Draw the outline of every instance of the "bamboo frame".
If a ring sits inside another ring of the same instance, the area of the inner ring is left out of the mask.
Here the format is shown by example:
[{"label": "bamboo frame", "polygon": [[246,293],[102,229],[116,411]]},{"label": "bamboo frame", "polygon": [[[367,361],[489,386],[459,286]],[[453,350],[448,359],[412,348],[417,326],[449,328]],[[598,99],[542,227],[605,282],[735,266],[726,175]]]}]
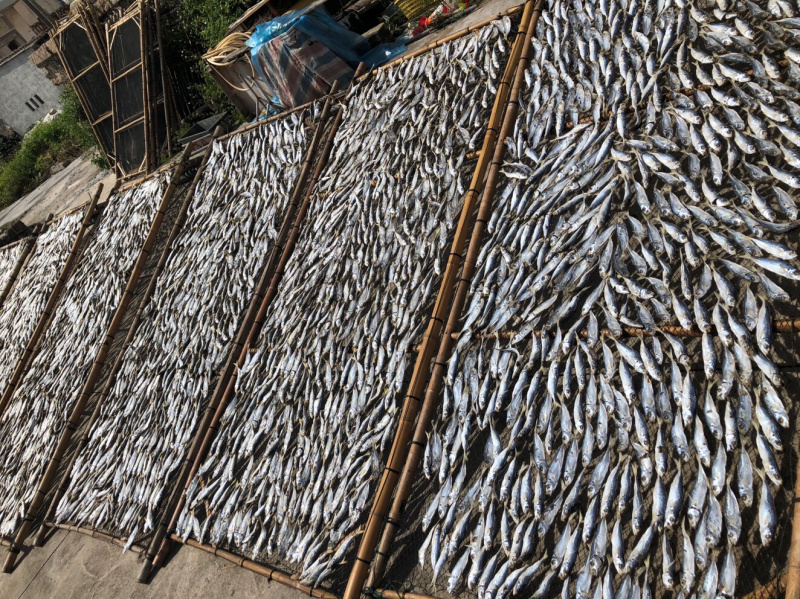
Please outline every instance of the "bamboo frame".
[{"label": "bamboo frame", "polygon": [[35,519],[57,474],[65,453],[80,422],[87,403],[99,379],[109,352],[125,315],[146,262],[153,248],[167,209],[185,168],[189,153],[187,148],[182,160],[177,166],[168,186],[163,195],[144,242],[133,268],[128,277],[127,284],[107,330],[102,344],[98,350],[89,373],[57,445],[40,480],[39,485],[33,499],[27,507],[25,517],[9,549],[3,568],[4,573],[12,572],[20,547],[29,534]]},{"label": "bamboo frame", "polygon": [[[124,355],[132,342],[142,318],[144,311],[153,295],[160,275],[171,253],[173,244],[184,224],[201,175],[210,156],[212,146],[210,143],[204,153],[201,165],[184,197],[180,209],[150,280],[127,333],[122,347],[117,355],[88,422],[76,448],[65,471],[60,485],[54,494],[44,520],[45,524],[40,528],[33,544],[38,547],[43,545],[47,530],[47,523],[53,521],[58,504],[68,488],[71,472],[78,457],[89,441],[91,431],[100,414],[102,405],[110,393],[123,362]],[[192,144],[189,144],[185,150],[186,155],[190,155]],[[222,130],[219,126],[215,133]]]},{"label": "bamboo frame", "polygon": [[[517,34],[511,48],[508,61],[502,78],[498,85],[494,103],[487,126],[479,160],[476,164],[471,183],[465,199],[434,308],[418,353],[390,453],[377,490],[355,561],[351,570],[343,599],[359,599],[376,550],[392,496],[408,454],[408,446],[419,410],[420,398],[425,388],[431,361],[441,341],[442,326],[453,297],[465,245],[472,226],[473,215],[480,190],[489,167],[489,159],[495,147],[506,144],[497,144],[498,132],[512,85],[518,90],[522,72],[518,65],[523,54],[529,54],[532,17],[534,10],[533,0],[528,0],[525,5]],[[500,168],[493,161],[491,167],[495,172]],[[491,181],[492,172],[488,174]]]},{"label": "bamboo frame", "polygon": [[[206,552],[224,559],[245,569],[261,575],[315,598],[324,599],[339,599],[336,595],[322,589],[302,584],[284,572],[248,559],[240,557],[230,552],[211,546],[200,543],[193,539],[186,539],[185,544],[202,550]],[[171,534],[172,540],[183,542],[177,535]]]},{"label": "bamboo frame", "polygon": [[[283,265],[283,256],[294,247],[291,241],[289,226],[297,220],[292,218],[300,194],[304,188],[311,164],[328,118],[335,93],[327,97],[322,113],[299,174],[276,242],[263,269],[244,319],[241,323],[232,347],[201,420],[189,451],[185,456],[162,518],[155,532],[149,548],[138,580],[142,583],[149,581],[152,569],[160,567],[169,549],[169,532],[175,524],[183,506],[185,490],[205,455],[216,430],[216,426],[226,405],[234,384],[236,368],[242,364],[251,334],[259,315],[263,316],[261,309],[269,294],[264,291],[269,283],[276,277],[275,264],[279,256]],[[319,173],[327,160],[324,150],[306,194],[306,199],[311,195]],[[340,110],[328,135],[328,142],[332,143],[342,113]],[[285,118],[287,113],[281,113],[280,117]]]},{"label": "bamboo frame", "polygon": [[428,595],[410,592],[405,592],[388,589],[371,589],[365,590],[365,594],[371,597],[375,597],[377,599],[439,599]]},{"label": "bamboo frame", "polygon": [[49,325],[51,316],[54,312],[60,294],[68,278],[73,265],[77,260],[78,252],[88,227],[95,212],[95,208],[103,189],[102,182],[97,188],[94,195],[86,208],[84,218],[56,283],[52,290],[34,331],[18,361],[13,374],[0,399],[0,416],[3,414],[27,370],[30,361],[36,347]]},{"label": "bamboo frame", "polygon": [[27,263],[31,255],[35,242],[35,238],[30,236],[12,243],[2,248],[4,251],[16,245],[27,242],[27,247],[23,249],[15,264],[14,268],[6,285],[0,294],[0,308],[4,304],[10,293],[17,281],[19,274]]},{"label": "bamboo frame", "polygon": [[[407,455],[394,498],[381,536],[376,559],[369,586],[373,586],[382,579],[388,560],[388,554],[398,530],[408,498],[411,493],[416,473],[423,456],[427,432],[430,426],[437,407],[441,385],[453,344],[452,332],[457,328],[486,228],[491,212],[500,169],[505,156],[506,144],[499,143],[494,146],[494,153],[464,262],[463,268],[448,315],[444,333],[433,365],[430,379],[425,394],[410,447],[407,439],[403,447],[407,447]],[[541,15],[543,0],[537,0],[535,8],[530,0],[525,9],[532,8],[524,35],[525,39],[499,138],[504,139],[511,134],[518,113],[520,89],[532,53],[531,38]],[[381,526],[378,520],[376,527]]]}]

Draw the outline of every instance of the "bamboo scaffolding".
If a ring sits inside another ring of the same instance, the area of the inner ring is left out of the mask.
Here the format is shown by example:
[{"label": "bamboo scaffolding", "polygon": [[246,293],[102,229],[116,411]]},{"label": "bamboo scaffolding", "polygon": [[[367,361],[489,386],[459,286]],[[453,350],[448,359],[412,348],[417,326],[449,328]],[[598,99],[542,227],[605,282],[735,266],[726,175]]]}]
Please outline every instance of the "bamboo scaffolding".
[{"label": "bamboo scaffolding", "polygon": [[[147,287],[138,307],[121,349],[117,355],[88,422],[68,465],[64,471],[61,483],[52,498],[44,520],[46,524],[52,521],[61,498],[67,490],[70,480],[70,474],[78,457],[88,443],[91,431],[100,414],[101,408],[110,393],[123,362],[126,351],[132,342],[142,318],[144,311],[153,295],[160,275],[171,253],[173,244],[184,224],[197,186],[211,153],[212,144],[209,144],[204,153],[201,165],[184,197],[180,209]],[[49,526],[45,524],[39,529],[33,546],[42,547]],[[188,156],[191,152],[191,143],[185,150]],[[221,132],[221,127],[217,127],[215,134]]]},{"label": "bamboo scaffolding", "polygon": [[506,106],[508,99],[515,100],[515,96],[510,96],[512,83],[517,94],[523,69],[519,66],[521,57],[529,54],[533,26],[534,0],[528,0],[525,5],[517,34],[513,43],[503,76],[497,87],[497,91],[480,154],[464,203],[434,308],[418,353],[390,453],[381,478],[344,594],[344,599],[359,599],[375,553],[392,496],[408,454],[408,447],[417,417],[431,362],[440,343],[443,324],[453,297],[465,247],[472,226],[477,199],[489,169],[489,182],[500,167],[493,161],[490,168],[489,161],[498,145],[505,148],[505,143],[497,144],[499,130]]},{"label": "bamboo scaffolding", "polygon": [[102,182],[97,188],[94,195],[86,208],[84,218],[56,283],[52,290],[34,331],[18,361],[13,374],[0,399],[0,415],[1,417],[27,370],[31,358],[37,345],[47,328],[61,292],[68,278],[73,265],[76,261],[81,244],[95,211],[96,206],[103,189]]},{"label": "bamboo scaffolding", "polygon": [[[388,555],[399,527],[424,451],[426,436],[437,407],[440,388],[453,344],[452,332],[457,328],[482,242],[485,229],[491,214],[493,197],[496,189],[500,168],[505,157],[506,143],[498,143],[494,148],[494,153],[467,251],[462,271],[448,316],[444,334],[436,356],[410,447],[405,443],[402,447],[407,449],[407,457],[402,467],[402,474],[382,534],[369,586],[374,586],[382,580],[388,560]],[[536,0],[535,9],[530,1],[525,7],[533,9],[524,34],[525,40],[502,125],[500,139],[504,139],[510,135],[517,117],[521,84],[531,56],[531,38],[541,15],[543,0]]]},{"label": "bamboo scaffolding", "polygon": [[19,274],[27,263],[32,253],[35,243],[35,238],[27,237],[2,248],[6,250],[14,246],[23,243],[28,243],[27,247],[25,247],[18,258],[10,277],[5,287],[0,294],[0,307],[2,306],[16,283]]},{"label": "bamboo scaffolding", "polygon": [[[183,503],[184,491],[191,479],[192,472],[196,471],[196,464],[203,456],[207,447],[203,442],[212,423],[218,421],[218,407],[228,387],[233,385],[233,377],[241,357],[245,355],[246,341],[259,313],[257,309],[262,303],[267,285],[272,280],[277,259],[285,253],[285,249],[279,254],[278,249],[282,247],[290,233],[289,225],[300,194],[306,185],[311,163],[319,145],[335,94],[330,94],[326,100],[322,113],[299,174],[276,242],[272,249],[258,281],[244,318],[241,323],[225,364],[221,370],[216,384],[192,442],[190,450],[186,453],[164,511],[146,553],[143,566],[138,579],[139,583],[148,583],[152,569],[160,567],[169,549],[169,530],[174,526]],[[314,180],[308,187],[309,193],[313,188]],[[334,136],[329,131],[329,139]]]},{"label": "bamboo scaffolding", "polygon": [[230,552],[211,546],[202,544],[193,539],[182,540],[174,533],[171,537],[174,541],[183,542],[189,546],[197,548],[224,559],[245,569],[261,575],[304,593],[312,597],[323,599],[339,599],[336,595],[322,589],[302,584],[286,573],[273,568],[236,555]]},{"label": "bamboo scaffolding", "polygon": [[30,532],[36,517],[57,474],[63,457],[80,422],[87,403],[99,379],[117,332],[121,325],[146,262],[152,250],[171,199],[175,192],[186,165],[189,153],[187,148],[171,179],[158,207],[145,240],[130,274],[124,291],[82,389],[47,467],[41,479],[33,499],[27,508],[25,517],[8,552],[3,568],[4,573],[12,572],[20,547]]}]

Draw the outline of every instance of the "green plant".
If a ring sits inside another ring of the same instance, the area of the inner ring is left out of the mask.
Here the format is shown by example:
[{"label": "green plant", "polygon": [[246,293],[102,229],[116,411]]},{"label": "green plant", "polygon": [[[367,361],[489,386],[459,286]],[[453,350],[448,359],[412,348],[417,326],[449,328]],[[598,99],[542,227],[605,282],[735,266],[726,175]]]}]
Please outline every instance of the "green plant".
[{"label": "green plant", "polygon": [[[95,137],[72,88],[66,88],[61,97],[61,112],[50,121],[37,123],[23,138],[16,152],[11,155],[5,164],[0,164],[0,207],[5,207],[32,190],[46,178],[54,164],[74,159],[87,150],[97,146]],[[101,165],[100,161],[94,163]]]}]

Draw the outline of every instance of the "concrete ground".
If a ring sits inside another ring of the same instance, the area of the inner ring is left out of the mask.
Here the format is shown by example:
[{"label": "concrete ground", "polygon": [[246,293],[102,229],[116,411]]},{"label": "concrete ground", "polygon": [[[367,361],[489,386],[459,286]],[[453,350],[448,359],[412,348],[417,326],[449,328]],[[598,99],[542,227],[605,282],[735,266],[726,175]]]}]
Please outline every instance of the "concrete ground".
[{"label": "concrete ground", "polygon": [[11,205],[0,211],[0,227],[13,221],[20,219],[28,226],[44,221],[51,215],[56,216],[72,208],[88,201],[101,181],[104,185],[104,191],[100,201],[104,201],[116,181],[113,171],[104,171],[91,163],[91,154],[87,153],[75,160],[30,193]]},{"label": "concrete ground", "polygon": [[[47,541],[44,547],[32,549],[25,553],[12,574],[0,574],[0,599],[105,599],[109,598],[154,599],[180,598],[199,599],[214,599],[261,597],[269,599],[300,599],[304,594],[199,550],[186,546],[181,547],[162,571],[157,572],[149,585],[143,585],[137,582],[141,566],[136,554],[131,552],[123,554],[121,548],[79,533],[58,530]],[[4,560],[6,548],[1,548],[0,555]]]}]

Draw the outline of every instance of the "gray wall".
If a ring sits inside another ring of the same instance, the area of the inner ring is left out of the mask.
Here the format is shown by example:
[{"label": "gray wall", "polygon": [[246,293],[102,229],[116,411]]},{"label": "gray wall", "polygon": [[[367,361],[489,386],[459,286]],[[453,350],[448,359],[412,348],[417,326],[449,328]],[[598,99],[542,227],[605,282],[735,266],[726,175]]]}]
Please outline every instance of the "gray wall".
[{"label": "gray wall", "polygon": [[[0,118],[19,134],[24,134],[35,122],[43,117],[52,109],[58,109],[59,103],[60,87],[53,85],[43,72],[29,60],[29,56],[35,49],[31,46],[8,59],[0,62]],[[36,95],[41,99],[42,103],[37,100]]]}]

